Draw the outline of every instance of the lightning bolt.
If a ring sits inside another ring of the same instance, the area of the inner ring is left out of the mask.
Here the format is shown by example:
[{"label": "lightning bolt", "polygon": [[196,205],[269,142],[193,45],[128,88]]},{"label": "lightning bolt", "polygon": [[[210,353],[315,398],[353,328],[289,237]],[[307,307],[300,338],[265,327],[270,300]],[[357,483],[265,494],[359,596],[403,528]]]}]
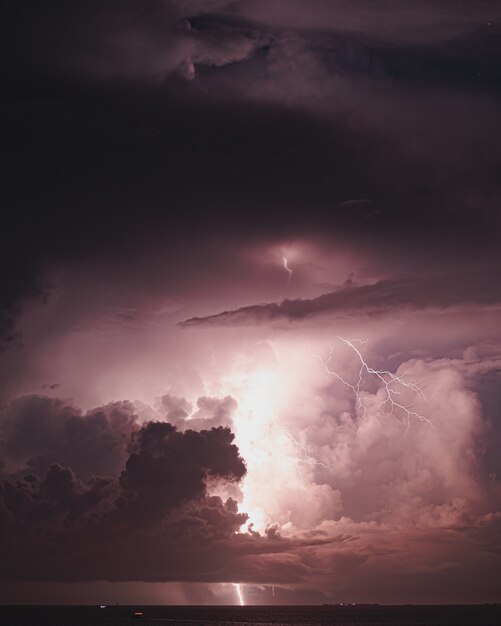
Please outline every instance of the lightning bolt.
[{"label": "lightning bolt", "polygon": [[293,270],[289,267],[287,258],[284,256],[282,256],[283,262],[283,266],[287,273],[288,274],[286,283],[279,299],[279,301],[283,300],[286,294],[293,274]]},{"label": "lightning bolt", "polygon": [[300,464],[321,466],[330,472],[333,467],[325,464],[315,457],[311,456],[305,445],[300,442],[274,420],[273,421],[273,427],[278,432],[299,450],[300,456],[294,460],[299,478],[303,488],[305,490],[304,482],[300,467]]},{"label": "lightning bolt", "polygon": [[288,282],[289,282],[292,276],[293,272],[288,266],[288,261],[286,257],[284,255],[283,257],[283,262],[284,268],[288,273],[289,274],[288,278]]},{"label": "lightning bolt", "polygon": [[409,404],[404,404],[398,399],[402,392],[402,388],[411,391],[415,397],[425,398],[423,391],[418,384],[408,382],[402,377],[392,373],[388,370],[376,370],[368,365],[359,349],[355,345],[355,343],[363,344],[368,342],[358,339],[349,339],[337,336],[338,340],[353,350],[360,363],[357,381],[353,384],[346,380],[337,372],[330,367],[335,351],[331,345],[327,359],[323,359],[319,354],[313,353],[310,348],[310,354],[320,362],[327,374],[333,376],[344,385],[352,390],[356,398],[357,405],[365,415],[367,409],[361,397],[361,389],[368,375],[375,376],[384,391],[383,400],[377,405],[380,412],[392,415],[399,421],[403,419],[407,422],[406,433],[410,425],[411,418],[433,425],[430,419],[414,410],[413,407],[414,401]]},{"label": "lightning bolt", "polygon": [[242,587],[240,583],[234,583],[233,585],[236,591],[237,596],[240,606],[245,606],[245,604],[243,596]]}]

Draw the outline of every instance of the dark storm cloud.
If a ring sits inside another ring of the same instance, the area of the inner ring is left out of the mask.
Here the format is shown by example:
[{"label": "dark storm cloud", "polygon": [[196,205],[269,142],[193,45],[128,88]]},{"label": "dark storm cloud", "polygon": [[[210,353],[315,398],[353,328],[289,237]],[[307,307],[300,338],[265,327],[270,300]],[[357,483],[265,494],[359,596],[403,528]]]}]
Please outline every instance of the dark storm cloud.
[{"label": "dark storm cloud", "polygon": [[[263,70],[267,52],[270,57],[285,52],[287,39],[303,43],[295,51],[311,64],[316,58],[317,68],[333,75],[395,79],[407,86],[435,87],[495,92],[499,90],[499,69],[493,61],[498,55],[501,45],[498,32],[491,22],[501,14],[498,8],[490,12],[484,7],[484,19],[476,6],[475,18],[458,10],[442,11],[441,20],[448,20],[449,31],[445,25],[428,41],[431,31],[413,29],[405,34],[403,29],[393,37],[384,37],[380,22],[376,18],[383,9],[382,2],[365,5],[365,22],[354,28],[343,22],[343,17],[331,2],[323,5],[326,22],[321,23],[320,12],[315,14],[310,7],[297,11],[296,20],[290,3],[285,3],[280,14],[262,6],[262,21],[254,22],[248,19],[249,15],[255,17],[260,10],[243,6],[241,13],[205,14],[189,19],[193,44],[191,58],[194,76],[198,68],[202,71],[212,65],[223,65],[256,57],[253,62],[255,68],[261,64]],[[392,18],[398,24],[398,10],[402,5],[397,3],[392,12]],[[405,22],[418,18],[418,14],[399,16]],[[240,73],[243,86],[248,77],[244,67]],[[238,84],[239,79],[236,73],[231,79]],[[356,3],[351,2],[352,12]]]},{"label": "dark storm cloud", "polygon": [[[471,3],[385,3],[384,20],[380,3],[309,3],[145,2],[36,3],[25,1],[9,5],[3,21],[3,42],[9,53],[2,63],[4,142],[10,165],[2,192],[4,239],[0,255],[2,285],[0,331],[4,348],[16,337],[15,320],[27,303],[45,293],[46,272],[62,267],[67,270],[91,262],[97,267],[112,260],[119,267],[143,263],[141,274],[156,275],[143,253],[157,246],[173,259],[188,245],[203,254],[208,239],[244,242],[309,235],[338,238],[401,255],[420,256],[424,240],[431,260],[449,251],[461,261],[479,250],[491,258],[496,244],[494,203],[500,194],[496,163],[498,115],[488,96],[498,88],[498,7],[493,2]],[[371,199],[370,210],[338,208],[344,201],[361,197]],[[330,102],[328,115],[317,116],[316,109],[321,102]],[[438,94],[446,98],[442,105],[426,100]],[[435,146],[437,124],[446,136]],[[419,151],[408,148],[422,141]],[[472,100],[472,90],[483,97]],[[423,128],[414,138],[412,128]]]},{"label": "dark storm cloud", "polygon": [[120,477],[120,484],[125,494],[118,504],[119,511],[129,517],[160,519],[172,508],[186,502],[199,500],[206,495],[205,479],[213,477],[237,481],[241,479],[245,472],[245,467],[236,447],[232,444],[233,436],[229,429],[217,429],[198,431],[189,430],[184,433],[177,433],[175,427],[167,423],[158,422],[149,424],[136,434],[132,452]]},{"label": "dark storm cloud", "polygon": [[[237,580],[293,582],[306,577],[311,569],[302,560],[304,551],[342,544],[348,537],[328,537],[321,533],[303,537],[284,538],[274,526],[261,535],[254,531],[238,532],[247,519],[235,500],[211,495],[209,485],[239,483],[247,471],[230,430],[222,427],[181,432],[167,422],[135,423],[128,402],[116,403],[95,409],[85,414],[60,400],[31,396],[12,403],[2,418],[2,456],[6,455],[9,461],[0,474],[0,580],[76,581],[97,580],[189,581],[216,582]],[[228,399],[201,398],[198,411],[212,414],[225,412],[232,406]],[[122,465],[104,462],[103,450],[127,446],[128,453],[121,451]],[[16,460],[28,459],[26,471],[8,471],[14,453]],[[106,477],[101,474],[104,468],[111,471]]]},{"label": "dark storm cloud", "polygon": [[[10,407],[11,420],[2,418],[2,453],[47,460],[48,468],[41,470],[45,463],[36,463],[29,473],[9,475],[5,471],[0,486],[0,513],[2,560],[1,579],[75,580],[98,579],[120,580],[131,579],[214,578],[231,551],[231,536],[247,520],[230,497],[226,502],[207,493],[207,480],[239,482],[247,471],[229,429],[221,428],[180,433],[168,422],[150,422],[140,427],[131,419],[130,404],[118,403],[90,411],[86,416],[58,400],[31,397],[19,400]],[[122,454],[122,470],[114,463],[105,463],[103,452],[118,446],[129,446],[129,455]],[[89,476],[91,466],[98,475],[108,468],[110,476]],[[34,413],[41,419],[39,423],[33,418]],[[87,465],[82,468],[84,452]],[[57,458],[65,463],[50,462]]]},{"label": "dark storm cloud", "polygon": [[[203,253],[208,239],[246,242],[309,235],[339,238],[402,255],[419,256],[424,236],[430,258],[443,257],[445,248],[461,259],[481,248],[492,257],[497,238],[492,227],[494,199],[499,195],[496,161],[496,116],[488,101],[464,101],[475,137],[459,121],[449,122],[446,143],[459,148],[435,163],[433,105],[426,105],[426,93],[453,94],[457,101],[470,97],[472,89],[488,96],[498,85],[497,65],[492,62],[499,47],[496,4],[439,3],[389,4],[384,21],[374,3],[303,3],[147,2],[36,3],[25,1],[10,5],[3,21],[3,42],[8,50],[1,69],[6,93],[3,100],[4,146],[10,161],[2,196],[5,239],[1,251],[0,334],[4,348],[16,337],[15,321],[25,305],[46,292],[46,272],[91,263],[98,267],[112,260],[119,267],[143,263],[138,273],[156,276],[143,252],[159,246],[167,258],[175,258],[188,244]],[[392,135],[366,118],[374,102],[364,102],[365,81],[383,86],[393,128]],[[423,124],[425,158],[412,151],[401,141],[416,123]],[[370,210],[338,208],[345,201],[362,197],[371,199]],[[352,89],[332,82],[342,76],[360,86],[360,95],[348,96]],[[329,115],[318,117],[315,108],[322,101],[334,102]],[[398,91],[410,86],[422,90],[416,100]],[[405,120],[401,110],[415,114]],[[481,149],[467,150],[474,141]],[[276,91],[270,100],[270,84]]]},{"label": "dark storm cloud", "polygon": [[71,466],[80,478],[88,479],[93,475],[115,475],[122,467],[127,456],[127,449],[131,432],[137,423],[132,405],[127,402],[115,402],[86,413],[61,399],[41,396],[31,396],[17,399],[1,411],[0,424],[0,455],[15,471],[22,472],[30,471],[43,476],[51,464],[58,463]]},{"label": "dark storm cloud", "polygon": [[5,267],[1,276],[0,293],[0,352],[20,340],[20,335],[16,329],[16,322],[22,310],[22,302],[31,302],[45,299],[48,295],[48,285],[42,276],[33,275],[31,269],[22,267],[22,263],[14,269]]},{"label": "dark storm cloud", "polygon": [[[416,2],[401,2],[397,0],[379,0],[375,3],[371,0],[313,0],[306,5],[300,0],[258,0],[251,3],[219,3],[233,8],[237,7],[249,18],[290,28],[327,30],[339,33],[351,33],[369,35],[390,42],[400,42],[407,41],[425,43],[455,39],[473,31],[495,20],[500,14],[499,6],[491,0],[481,0],[473,5],[466,0],[420,0]],[[380,19],[383,13],[386,19]]]},{"label": "dark storm cloud", "polygon": [[418,280],[386,280],[366,285],[356,285],[351,281],[335,290],[312,299],[286,299],[279,303],[252,305],[203,317],[190,318],[180,323],[181,327],[206,326],[240,326],[288,321],[298,322],[320,316],[358,316],[395,314],[399,312],[426,309],[447,309],[451,307],[480,307],[501,304],[501,291],[495,277],[484,276],[484,282],[479,283],[476,277],[462,275],[459,279],[455,276],[444,276]]}]

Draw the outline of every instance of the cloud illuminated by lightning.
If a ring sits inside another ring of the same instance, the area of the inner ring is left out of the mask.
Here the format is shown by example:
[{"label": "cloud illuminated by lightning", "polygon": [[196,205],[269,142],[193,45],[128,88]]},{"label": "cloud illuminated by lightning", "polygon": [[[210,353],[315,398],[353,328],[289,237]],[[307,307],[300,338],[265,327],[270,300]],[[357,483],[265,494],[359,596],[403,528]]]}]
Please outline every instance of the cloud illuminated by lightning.
[{"label": "cloud illuminated by lightning", "polygon": [[424,399],[424,395],[419,385],[407,381],[402,377],[392,373],[388,370],[377,370],[370,367],[366,362],[360,351],[354,344],[367,342],[357,339],[349,339],[338,337],[340,341],[354,351],[360,362],[360,366],[356,383],[350,383],[337,372],[330,367],[335,351],[331,345],[327,359],[323,359],[320,355],[310,351],[313,357],[319,360],[325,371],[353,391],[357,402],[357,406],[362,410],[364,415],[367,409],[361,397],[361,391],[367,375],[372,375],[378,380],[384,392],[383,400],[379,403],[378,408],[381,413],[388,413],[400,421],[404,419],[409,429],[411,418],[416,418],[421,421],[432,425],[431,421],[426,417],[413,409],[414,401],[408,404],[403,404],[399,399],[403,389],[411,391],[415,397],[419,396]]},{"label": "cloud illuminated by lightning", "polygon": [[236,440],[242,455],[248,463],[248,473],[241,486],[243,498],[240,504],[249,517],[242,527],[241,532],[250,524],[257,532],[264,531],[271,522],[269,508],[262,506],[263,494],[269,492],[268,486],[263,487],[263,467],[269,467],[276,479],[289,489],[296,488],[307,491],[304,473],[307,467],[318,466],[328,471],[330,467],[315,457],[305,442],[297,438],[280,419],[279,396],[283,391],[284,379],[280,373],[271,369],[256,369],[250,372],[245,371],[235,372],[224,381],[222,389],[224,394],[231,395],[237,399],[238,406],[234,421]]},{"label": "cloud illuminated by lightning", "polygon": [[[276,515],[286,521],[273,502],[263,507],[263,502],[276,497],[276,490],[264,483],[271,471],[277,484],[282,484],[289,494],[299,487],[305,494],[310,491],[309,476],[312,471],[330,472],[336,467],[318,454],[289,424],[285,417],[283,396],[289,393],[289,381],[281,367],[250,368],[245,360],[226,377],[218,381],[218,393],[234,396],[239,404],[234,419],[236,440],[242,455],[248,461],[248,473],[241,486],[242,496],[241,505],[249,517],[242,527],[240,533],[249,525],[259,532],[264,531],[270,524],[276,522]],[[355,367],[353,377],[335,367],[334,347],[327,356],[311,353],[321,364],[327,375],[339,381],[353,393],[359,415],[365,414],[374,401],[374,395],[367,396],[367,386],[370,382],[378,384],[376,407],[384,414],[392,415],[408,428],[411,421],[416,419],[431,424],[429,419],[411,405],[425,396],[417,382],[409,381],[405,375],[371,367],[364,357],[363,340],[339,338],[340,348],[349,349]]]}]

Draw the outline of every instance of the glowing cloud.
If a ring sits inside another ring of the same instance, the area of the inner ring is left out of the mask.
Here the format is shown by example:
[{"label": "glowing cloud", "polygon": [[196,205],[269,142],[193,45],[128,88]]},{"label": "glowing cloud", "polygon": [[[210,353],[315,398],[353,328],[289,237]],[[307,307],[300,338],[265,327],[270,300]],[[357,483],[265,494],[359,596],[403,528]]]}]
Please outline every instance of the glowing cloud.
[{"label": "glowing cloud", "polygon": [[413,409],[414,399],[405,405],[400,398],[404,391],[410,391],[412,395],[425,399],[423,392],[419,385],[407,381],[402,377],[387,370],[375,370],[367,364],[359,349],[354,344],[367,342],[359,339],[349,339],[338,337],[341,342],[351,348],[357,356],[360,362],[357,380],[355,384],[349,382],[336,371],[331,369],[330,365],[334,355],[334,350],[331,345],[328,357],[324,360],[320,355],[313,353],[311,355],[319,360],[327,374],[332,375],[344,385],[353,391],[357,402],[357,406],[365,413],[366,407],[361,396],[362,387],[365,381],[365,374],[374,376],[381,384],[384,391],[384,396],[378,406],[379,411],[390,414],[398,420],[404,418],[409,428],[411,418],[416,418],[421,421],[431,424],[429,419]]}]

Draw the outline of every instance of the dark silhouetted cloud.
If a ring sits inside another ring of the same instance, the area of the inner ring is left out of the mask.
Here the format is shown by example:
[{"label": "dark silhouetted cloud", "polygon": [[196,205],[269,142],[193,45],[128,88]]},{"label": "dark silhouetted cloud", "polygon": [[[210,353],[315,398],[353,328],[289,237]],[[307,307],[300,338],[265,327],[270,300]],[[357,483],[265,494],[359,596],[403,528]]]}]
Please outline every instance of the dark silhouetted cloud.
[{"label": "dark silhouetted cloud", "polygon": [[[5,556],[1,570],[2,579],[71,580],[102,579],[115,580],[138,579],[150,580],[217,578],[229,555],[234,534],[246,520],[246,515],[238,512],[237,503],[230,498],[225,502],[207,492],[207,481],[239,482],[247,471],[229,430],[223,427],[180,433],[168,422],[151,422],[138,426],[127,403],[118,403],[90,411],[86,415],[56,399],[29,397],[11,404],[8,417],[2,417],[2,453],[18,459],[27,458],[31,471],[10,475],[4,470],[0,490],[0,514],[2,552]],[[52,462],[56,458],[66,463]]]},{"label": "dark silhouetted cloud", "polygon": [[394,314],[406,310],[435,309],[444,309],[467,306],[480,307],[501,304],[501,293],[495,280],[484,276],[482,282],[470,276],[443,276],[438,278],[407,280],[386,280],[366,285],[347,284],[329,293],[310,299],[284,300],[278,303],[252,305],[203,317],[190,318],[180,323],[182,327],[203,326],[241,326],[289,321],[298,322],[320,316],[364,316]]}]

